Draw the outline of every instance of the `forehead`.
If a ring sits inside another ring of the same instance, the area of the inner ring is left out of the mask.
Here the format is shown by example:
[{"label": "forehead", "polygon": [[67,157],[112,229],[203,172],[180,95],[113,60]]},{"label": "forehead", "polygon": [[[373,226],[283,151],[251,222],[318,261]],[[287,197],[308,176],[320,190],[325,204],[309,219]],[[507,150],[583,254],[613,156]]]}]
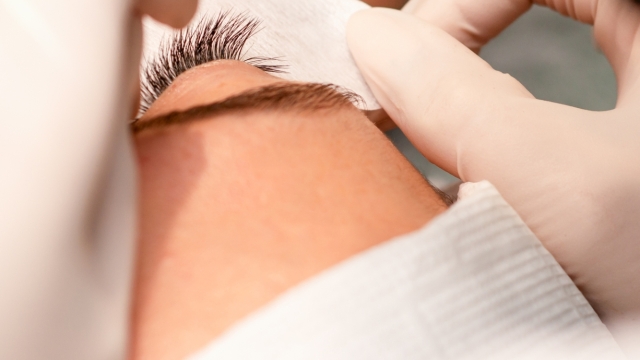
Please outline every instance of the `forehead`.
[{"label": "forehead", "polygon": [[[350,16],[357,11],[368,8],[367,4],[355,0],[201,0],[198,12],[191,24],[196,23],[205,16],[216,17],[220,12],[229,11],[233,14],[245,14],[262,22],[261,30],[247,43],[245,56],[281,57],[288,66],[287,73],[278,76],[288,80],[317,83],[332,83],[353,91],[363,97],[365,109],[376,109],[380,107],[359,72],[350,54],[346,41],[346,25]],[[176,31],[147,17],[145,21],[144,59],[152,59],[162,41]]]}]

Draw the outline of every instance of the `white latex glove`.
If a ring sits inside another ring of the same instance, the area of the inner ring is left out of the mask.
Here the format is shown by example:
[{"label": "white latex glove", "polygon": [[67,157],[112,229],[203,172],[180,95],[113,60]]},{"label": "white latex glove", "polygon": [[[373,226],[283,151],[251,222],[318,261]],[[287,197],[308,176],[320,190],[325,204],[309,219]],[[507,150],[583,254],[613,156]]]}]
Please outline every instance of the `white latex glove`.
[{"label": "white latex glove", "polygon": [[175,28],[180,28],[187,25],[197,10],[198,0],[184,0],[180,1],[172,0],[138,0],[138,9],[140,13],[149,15],[159,22],[169,25]]},{"label": "white latex glove", "polygon": [[431,161],[465,181],[488,180],[495,185],[575,281],[610,328],[619,335],[622,325],[639,324],[640,298],[640,80],[640,7],[631,0],[541,0],[535,1],[583,22],[595,25],[595,37],[614,68],[619,82],[619,100],[615,111],[594,112],[537,100],[512,77],[494,70],[475,54],[483,45],[531,7],[533,0],[413,0],[402,12],[385,9],[366,10],[353,16],[348,27],[349,45],[357,63],[380,103],[417,148]]},{"label": "white latex glove", "polygon": [[141,23],[136,17],[146,13],[173,26],[184,26],[196,9],[197,0],[58,0],[0,1],[0,179],[0,359],[97,360],[125,359],[135,236],[136,195],[135,166],[129,135],[127,107],[133,102],[125,96],[127,88],[133,88],[139,71],[141,44]]}]

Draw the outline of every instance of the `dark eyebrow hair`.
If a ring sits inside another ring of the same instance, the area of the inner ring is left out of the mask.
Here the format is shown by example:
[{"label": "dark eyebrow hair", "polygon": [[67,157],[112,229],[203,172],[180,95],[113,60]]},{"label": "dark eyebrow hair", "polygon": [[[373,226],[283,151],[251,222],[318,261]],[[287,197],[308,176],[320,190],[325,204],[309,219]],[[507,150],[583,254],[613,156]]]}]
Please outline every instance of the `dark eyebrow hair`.
[{"label": "dark eyebrow hair", "polygon": [[249,90],[220,101],[162,115],[146,120],[136,120],[131,125],[132,131],[136,134],[146,130],[162,128],[174,125],[188,123],[235,111],[266,110],[287,110],[310,111],[324,110],[343,107],[353,107],[362,101],[359,95],[331,84],[305,83],[298,83],[282,82]]}]

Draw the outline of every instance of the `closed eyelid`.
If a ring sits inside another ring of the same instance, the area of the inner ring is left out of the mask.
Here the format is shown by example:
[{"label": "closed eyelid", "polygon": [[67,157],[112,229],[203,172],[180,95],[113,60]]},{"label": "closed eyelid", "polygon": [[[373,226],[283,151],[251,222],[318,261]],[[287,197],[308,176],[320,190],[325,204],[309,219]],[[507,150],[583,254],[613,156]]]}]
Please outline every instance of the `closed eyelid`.
[{"label": "closed eyelid", "polygon": [[249,89],[284,81],[283,79],[272,75],[241,61],[231,60],[218,60],[209,63],[197,66],[180,75],[156,100],[140,119],[150,118],[168,112],[217,101]]},{"label": "closed eyelid", "polygon": [[286,66],[280,57],[245,57],[244,48],[248,40],[260,30],[260,21],[243,14],[233,15],[229,12],[222,12],[216,17],[204,17],[189,27],[176,33],[167,40],[161,43],[158,54],[143,66],[141,81],[141,104],[139,116],[145,113],[151,105],[169,86],[180,75],[193,67],[219,60],[237,60],[245,62],[268,73],[285,73]]}]

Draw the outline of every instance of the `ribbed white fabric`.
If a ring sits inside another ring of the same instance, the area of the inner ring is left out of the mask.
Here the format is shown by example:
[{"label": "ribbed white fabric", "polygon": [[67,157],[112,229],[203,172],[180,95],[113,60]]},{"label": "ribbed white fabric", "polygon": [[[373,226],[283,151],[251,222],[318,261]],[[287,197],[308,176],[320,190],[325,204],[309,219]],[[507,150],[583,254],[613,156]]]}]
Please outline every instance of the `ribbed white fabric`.
[{"label": "ribbed white fabric", "polygon": [[491,184],[484,182],[467,186],[462,192],[464,198],[424,228],[366,251],[296,287],[239,323],[190,360],[235,359],[278,360],[291,359],[371,360],[386,359],[520,359],[524,358],[619,359],[624,358],[615,342],[588,303],[566,274]]}]

